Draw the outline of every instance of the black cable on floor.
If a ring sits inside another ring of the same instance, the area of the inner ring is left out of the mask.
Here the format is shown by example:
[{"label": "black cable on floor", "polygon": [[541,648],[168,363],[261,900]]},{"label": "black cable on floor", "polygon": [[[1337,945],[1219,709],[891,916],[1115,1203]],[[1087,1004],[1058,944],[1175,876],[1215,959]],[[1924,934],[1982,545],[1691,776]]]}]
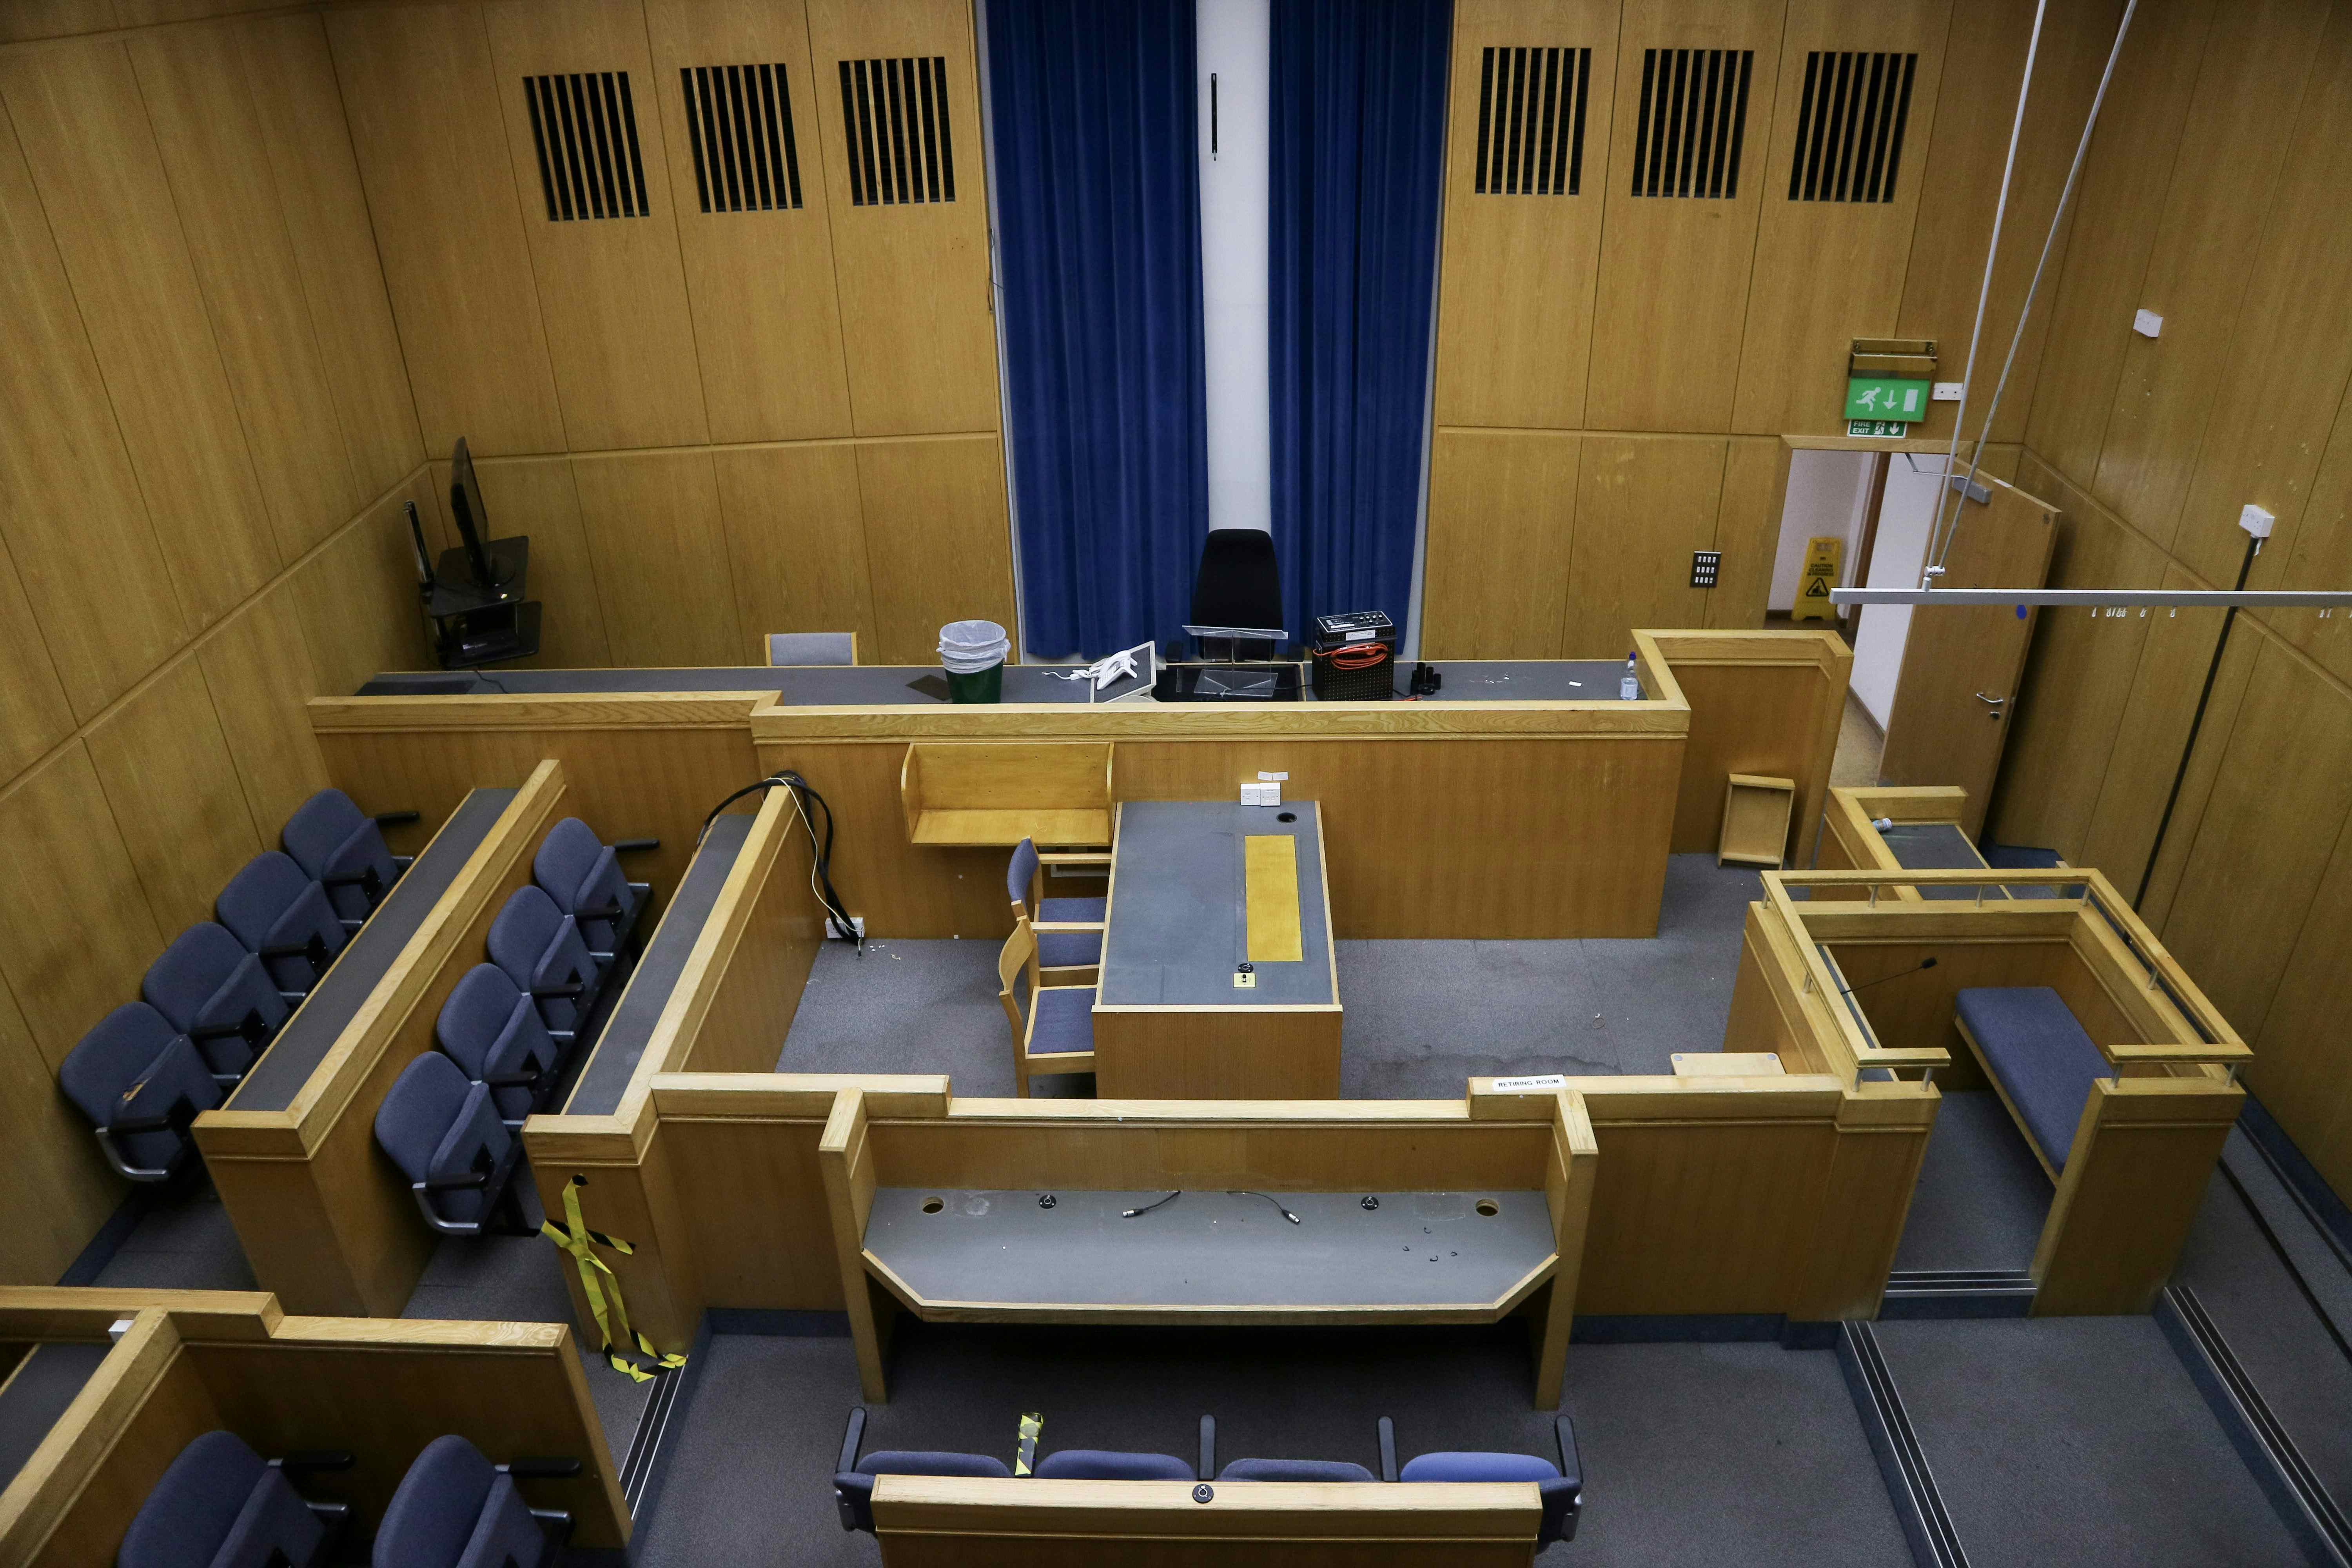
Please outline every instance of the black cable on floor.
[{"label": "black cable on floor", "polygon": [[[793,795],[796,810],[810,839],[813,859],[811,881],[813,889],[826,916],[827,937],[851,942],[862,958],[865,937],[830,881],[829,871],[835,826],[828,805],[801,774],[785,769],[732,792],[708,813],[698,834],[698,847],[717,818],[733,803],[751,795],[782,787]],[[810,806],[824,815],[824,832],[821,841]]]}]

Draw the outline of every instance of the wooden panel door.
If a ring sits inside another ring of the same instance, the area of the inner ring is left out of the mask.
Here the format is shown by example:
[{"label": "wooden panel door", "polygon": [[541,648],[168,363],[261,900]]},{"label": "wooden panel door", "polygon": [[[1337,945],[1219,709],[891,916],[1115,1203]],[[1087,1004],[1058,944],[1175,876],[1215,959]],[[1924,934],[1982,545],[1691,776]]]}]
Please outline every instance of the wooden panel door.
[{"label": "wooden panel door", "polygon": [[[2008,721],[2032,635],[2034,611],[2000,605],[1914,610],[1881,762],[1880,782],[1889,784],[1958,784],[1969,792],[1963,827],[1974,837],[1980,828],[2011,725]],[[2055,533],[2056,509],[2016,488],[1981,474],[1978,482],[1991,493],[1986,502],[1954,497],[1959,514],[1940,587],[2040,587],[2045,581]]]}]

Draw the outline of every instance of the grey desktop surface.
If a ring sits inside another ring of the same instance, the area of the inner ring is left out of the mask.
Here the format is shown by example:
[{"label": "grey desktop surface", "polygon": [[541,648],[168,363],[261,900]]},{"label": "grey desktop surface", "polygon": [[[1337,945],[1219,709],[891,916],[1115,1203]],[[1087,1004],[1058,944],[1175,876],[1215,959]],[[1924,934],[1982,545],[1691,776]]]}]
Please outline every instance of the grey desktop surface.
[{"label": "grey desktop surface", "polygon": [[348,944],[250,1071],[224,1108],[236,1110],[284,1110],[394,962],[518,792],[510,787],[472,790]]},{"label": "grey desktop surface", "polygon": [[[1951,869],[1974,870],[1986,868],[1986,862],[1971,840],[1958,826],[1947,823],[1896,824],[1879,831],[1903,868],[1911,870]],[[1922,897],[1933,900],[1975,900],[1979,889],[1972,887],[1921,888]],[[2008,894],[1988,888],[1983,890],[1986,897],[2004,897]]]},{"label": "grey desktop surface", "polygon": [[[1103,1005],[1222,1005],[1249,1007],[1330,1004],[1335,996],[1319,845],[1319,812],[1314,801],[1289,802],[1274,808],[1220,802],[1127,802],[1120,811],[1097,1002]],[[1244,837],[1285,835],[1297,840],[1302,961],[1255,963],[1255,987],[1234,987],[1236,966],[1247,959],[1244,875]]]},{"label": "grey desktop surface", "polygon": [[[1441,689],[1427,700],[1448,701],[1513,700],[1517,701],[1620,701],[1620,685],[1626,669],[1623,660],[1464,660],[1432,662],[1442,679]],[[1407,693],[1412,664],[1401,660],[1396,667],[1394,687],[1400,698]]]},{"label": "grey desktop surface", "polygon": [[[1555,1243],[1546,1198],[1540,1191],[1373,1194],[1379,1207],[1367,1211],[1361,1192],[1274,1194],[1302,1223],[1290,1225],[1265,1195],[1189,1189],[1171,1203],[1129,1220],[1120,1212],[1153,1204],[1168,1191],[1055,1190],[1054,1208],[1041,1207],[1039,1191],[886,1188],[877,1191],[863,1241],[866,1250],[926,1301],[1031,1305],[1481,1308],[1499,1300],[1553,1255]],[[1480,1200],[1491,1200],[1499,1211],[1490,1218],[1476,1212]],[[940,1202],[940,1213],[923,1213],[926,1201]]]},{"label": "grey desktop surface", "polygon": [[108,1343],[51,1342],[36,1344],[0,1391],[0,1489],[5,1489],[47,1436],[56,1422],[82,1390],[112,1347]]},{"label": "grey desktop surface", "polygon": [[617,1108],[728,877],[735,864],[755,817],[752,812],[736,812],[718,816],[681,878],[618,1003],[597,1038],[593,1052],[562,1112],[568,1115],[608,1115]]}]

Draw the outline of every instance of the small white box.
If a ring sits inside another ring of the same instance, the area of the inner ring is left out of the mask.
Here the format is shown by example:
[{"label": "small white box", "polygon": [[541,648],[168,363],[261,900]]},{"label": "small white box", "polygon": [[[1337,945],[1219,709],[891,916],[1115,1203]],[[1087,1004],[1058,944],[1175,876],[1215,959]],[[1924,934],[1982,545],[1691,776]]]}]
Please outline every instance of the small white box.
[{"label": "small white box", "polygon": [[2132,328],[2138,334],[2153,340],[2158,338],[2163,323],[2163,317],[2142,308],[2137,310]]},{"label": "small white box", "polygon": [[1256,782],[1244,781],[1240,784],[1240,804],[1246,805],[1263,805],[1262,793],[1264,786]]},{"label": "small white box", "polygon": [[1931,386],[1931,402],[1961,402],[1965,384],[1960,382],[1936,382]]},{"label": "small white box", "polygon": [[2254,538],[2259,540],[2270,538],[2276,520],[2273,513],[2259,505],[2248,504],[2242,508],[2239,521],[2242,528]]}]

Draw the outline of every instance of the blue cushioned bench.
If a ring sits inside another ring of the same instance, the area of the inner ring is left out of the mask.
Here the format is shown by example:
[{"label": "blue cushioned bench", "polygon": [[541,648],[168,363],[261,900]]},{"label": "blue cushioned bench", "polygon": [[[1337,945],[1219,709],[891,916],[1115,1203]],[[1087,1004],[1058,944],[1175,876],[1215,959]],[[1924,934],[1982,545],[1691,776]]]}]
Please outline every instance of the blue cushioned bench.
[{"label": "blue cushioned bench", "polygon": [[1955,1003],[1959,1026],[2015,1114],[2053,1180],[2062,1173],[2094,1079],[2114,1076],[2114,1070],[2054,989],[2037,987],[1969,987],[1958,991]]}]

